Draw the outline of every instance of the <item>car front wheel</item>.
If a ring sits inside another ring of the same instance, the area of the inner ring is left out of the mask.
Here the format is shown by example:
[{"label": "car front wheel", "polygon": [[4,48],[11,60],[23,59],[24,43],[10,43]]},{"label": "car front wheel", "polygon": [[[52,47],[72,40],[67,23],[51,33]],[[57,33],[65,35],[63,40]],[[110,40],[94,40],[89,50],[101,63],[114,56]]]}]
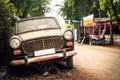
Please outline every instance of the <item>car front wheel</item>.
[{"label": "car front wheel", "polygon": [[66,67],[69,69],[73,68],[73,57],[70,57],[66,59]]}]

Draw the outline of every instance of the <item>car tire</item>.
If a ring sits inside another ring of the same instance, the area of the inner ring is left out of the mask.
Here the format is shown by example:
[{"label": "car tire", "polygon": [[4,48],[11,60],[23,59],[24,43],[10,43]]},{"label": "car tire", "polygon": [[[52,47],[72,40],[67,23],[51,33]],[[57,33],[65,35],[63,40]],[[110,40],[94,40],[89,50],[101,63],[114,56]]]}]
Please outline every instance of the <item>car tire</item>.
[{"label": "car tire", "polygon": [[73,68],[73,57],[70,57],[66,59],[66,67],[69,69]]}]

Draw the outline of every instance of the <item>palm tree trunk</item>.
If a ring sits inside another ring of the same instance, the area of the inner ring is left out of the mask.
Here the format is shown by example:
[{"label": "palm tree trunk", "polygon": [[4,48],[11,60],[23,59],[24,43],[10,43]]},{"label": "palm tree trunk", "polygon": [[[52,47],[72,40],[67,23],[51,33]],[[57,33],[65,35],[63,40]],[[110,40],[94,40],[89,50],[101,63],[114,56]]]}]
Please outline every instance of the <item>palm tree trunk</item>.
[{"label": "palm tree trunk", "polygon": [[[109,43],[110,45],[113,45],[114,44],[114,40],[113,40],[113,26],[112,26],[112,16],[111,16],[111,13],[110,13],[110,40]],[[110,11],[109,11],[110,12]]]},{"label": "palm tree trunk", "polygon": [[109,43],[110,45],[114,44],[113,35],[113,30],[112,21],[110,21],[110,39]]}]

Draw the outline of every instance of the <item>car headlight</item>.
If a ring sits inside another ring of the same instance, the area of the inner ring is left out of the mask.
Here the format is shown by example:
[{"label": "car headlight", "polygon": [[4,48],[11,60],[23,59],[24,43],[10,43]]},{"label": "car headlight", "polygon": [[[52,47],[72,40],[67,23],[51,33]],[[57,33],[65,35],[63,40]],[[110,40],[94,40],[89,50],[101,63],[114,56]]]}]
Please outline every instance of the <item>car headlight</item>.
[{"label": "car headlight", "polygon": [[12,48],[16,48],[20,47],[21,43],[21,41],[19,39],[15,38],[14,38],[10,40],[10,45]]},{"label": "car headlight", "polygon": [[71,40],[73,37],[73,35],[71,31],[70,30],[67,30],[66,32],[65,30],[64,37],[66,40]]}]

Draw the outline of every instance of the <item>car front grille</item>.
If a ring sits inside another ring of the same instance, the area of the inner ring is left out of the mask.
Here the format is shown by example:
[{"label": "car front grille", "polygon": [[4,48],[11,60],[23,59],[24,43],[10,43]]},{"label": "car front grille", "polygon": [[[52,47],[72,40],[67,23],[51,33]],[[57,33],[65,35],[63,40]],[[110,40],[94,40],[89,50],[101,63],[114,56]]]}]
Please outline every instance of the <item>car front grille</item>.
[{"label": "car front grille", "polygon": [[22,47],[25,54],[30,54],[37,50],[49,49],[52,48],[59,49],[63,47],[63,37],[59,36],[55,36],[53,37],[46,37],[37,39],[24,42],[23,41]]}]

